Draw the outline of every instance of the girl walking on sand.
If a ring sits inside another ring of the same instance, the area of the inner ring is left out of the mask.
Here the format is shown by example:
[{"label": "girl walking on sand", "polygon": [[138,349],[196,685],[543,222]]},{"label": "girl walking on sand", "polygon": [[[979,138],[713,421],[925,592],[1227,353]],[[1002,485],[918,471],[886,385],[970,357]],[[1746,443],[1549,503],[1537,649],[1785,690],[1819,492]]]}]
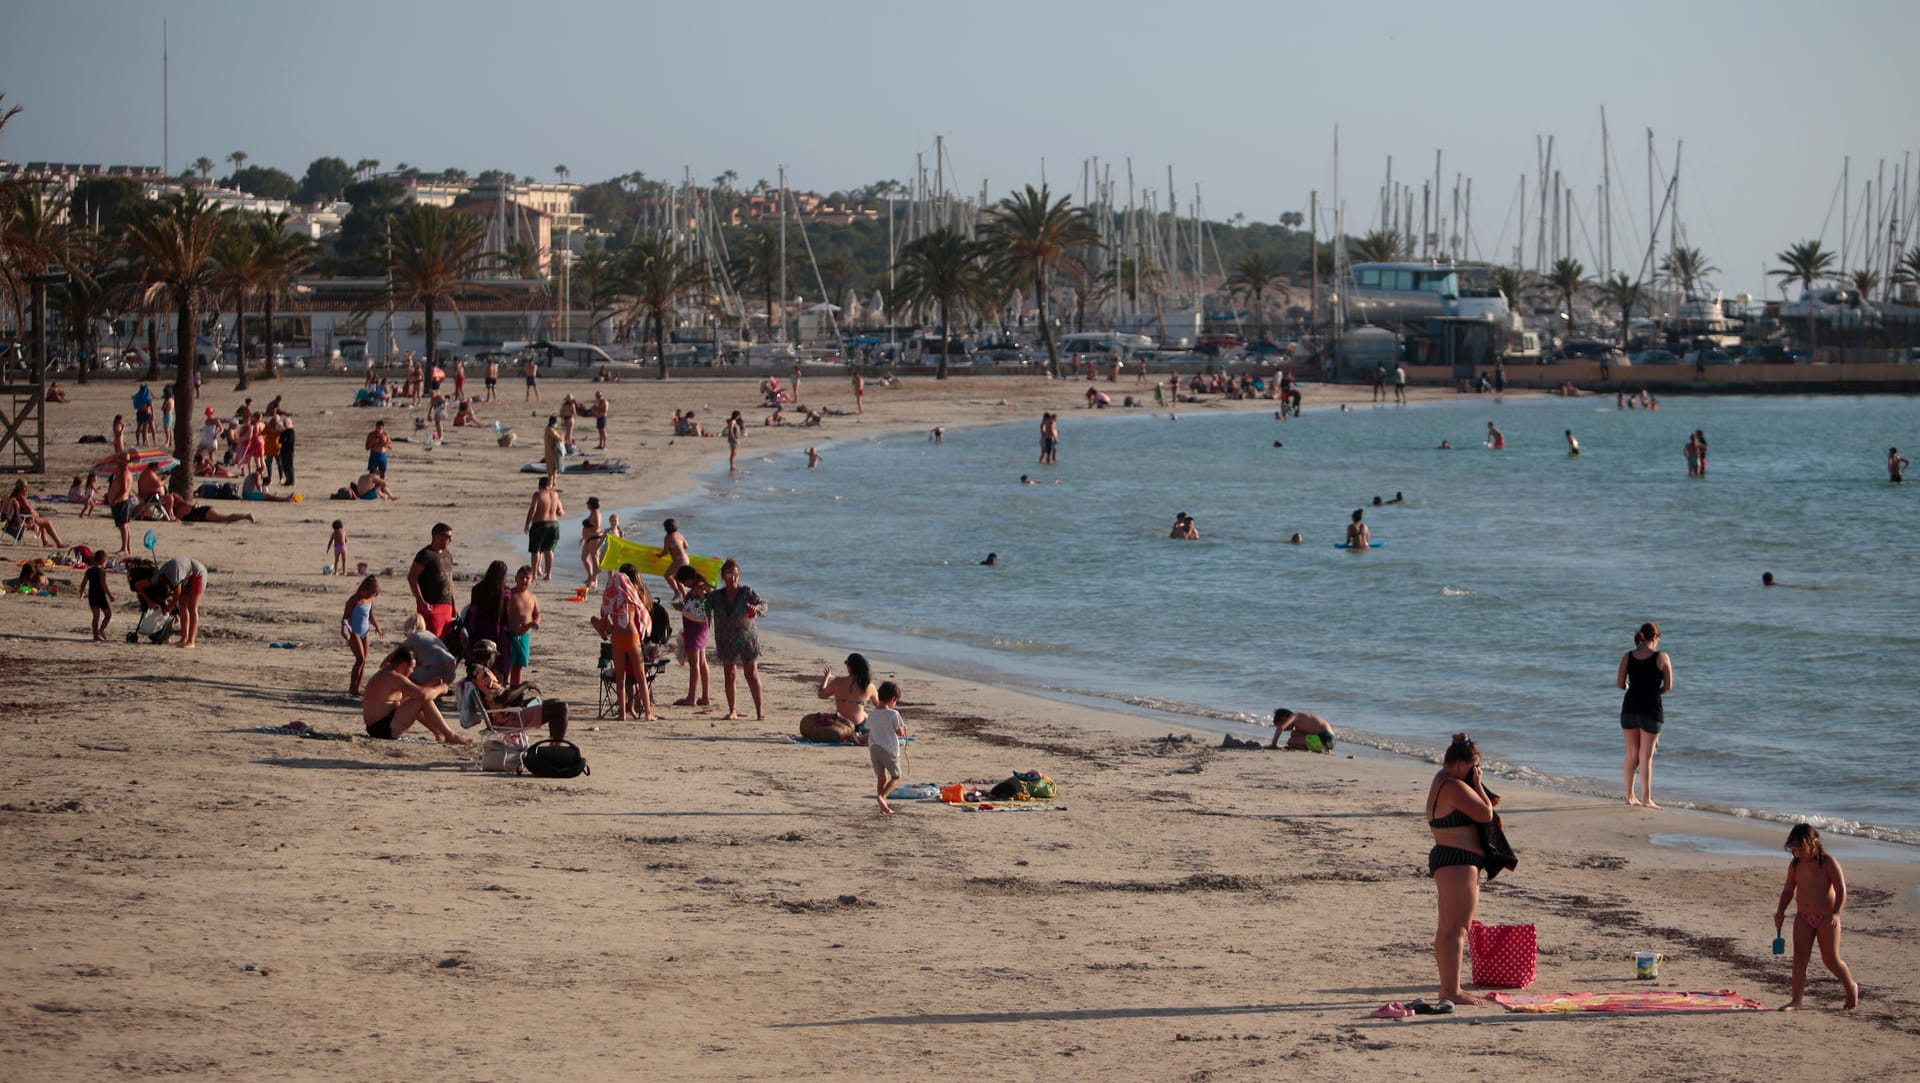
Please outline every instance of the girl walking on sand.
[{"label": "girl walking on sand", "polygon": [[378,577],[371,575],[364,578],[344,607],[341,628],[341,633],[353,654],[354,660],[350,674],[349,695],[361,696],[364,670],[369,650],[369,632],[385,635],[374,614],[374,601],[381,591]]},{"label": "girl walking on sand", "polygon": [[1838,861],[1824,851],[1818,831],[1809,824],[1801,823],[1791,828],[1786,848],[1793,856],[1774,917],[1777,932],[1781,929],[1790,900],[1798,904],[1794,922],[1791,1000],[1780,1010],[1793,1011],[1801,1009],[1806,973],[1814,944],[1818,942],[1824,966],[1840,981],[1845,992],[1844,1007],[1850,1011],[1859,1004],[1859,988],[1846,964],[1839,958],[1840,916],[1848,895],[1845,880]]}]

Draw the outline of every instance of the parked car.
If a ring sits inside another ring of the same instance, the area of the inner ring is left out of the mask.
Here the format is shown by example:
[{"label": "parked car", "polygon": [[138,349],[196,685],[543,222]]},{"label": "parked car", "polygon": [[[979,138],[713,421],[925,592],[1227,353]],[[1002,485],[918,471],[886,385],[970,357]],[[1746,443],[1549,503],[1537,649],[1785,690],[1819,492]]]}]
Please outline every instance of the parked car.
[{"label": "parked car", "polygon": [[1685,363],[1691,365],[1736,365],[1741,362],[1741,358],[1724,349],[1716,347],[1708,349],[1691,351],[1685,358]]},{"label": "parked car", "polygon": [[1635,365],[1676,364],[1681,363],[1681,358],[1670,351],[1662,349],[1646,349],[1634,353],[1629,356]]}]

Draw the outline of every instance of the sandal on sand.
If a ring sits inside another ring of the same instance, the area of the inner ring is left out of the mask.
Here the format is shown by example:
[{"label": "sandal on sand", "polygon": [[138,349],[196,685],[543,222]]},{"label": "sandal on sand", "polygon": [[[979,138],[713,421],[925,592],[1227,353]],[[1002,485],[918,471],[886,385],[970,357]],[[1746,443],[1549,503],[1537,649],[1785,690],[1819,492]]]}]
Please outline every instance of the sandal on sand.
[{"label": "sandal on sand", "polygon": [[1390,1002],[1370,1013],[1370,1018],[1401,1019],[1416,1013],[1399,1002]]},{"label": "sandal on sand", "polygon": [[1449,1000],[1443,998],[1431,1003],[1419,998],[1405,1006],[1415,1014],[1424,1015],[1447,1014],[1452,1013],[1455,1009],[1455,1005]]}]

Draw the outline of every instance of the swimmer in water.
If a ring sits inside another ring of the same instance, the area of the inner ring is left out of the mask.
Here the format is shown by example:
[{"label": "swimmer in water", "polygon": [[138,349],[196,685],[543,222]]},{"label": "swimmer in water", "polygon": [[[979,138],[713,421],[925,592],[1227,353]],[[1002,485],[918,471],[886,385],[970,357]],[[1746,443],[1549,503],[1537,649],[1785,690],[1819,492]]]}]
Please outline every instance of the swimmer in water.
[{"label": "swimmer in water", "polygon": [[1565,430],[1565,438],[1568,444],[1570,457],[1579,457],[1581,454],[1581,449],[1579,443],[1570,430]]},{"label": "swimmer in water", "polygon": [[1351,516],[1351,521],[1346,533],[1347,544],[1350,549],[1362,550],[1370,547],[1370,531],[1363,519],[1363,509],[1356,509]]},{"label": "swimmer in water", "polygon": [[1505,446],[1504,434],[1496,427],[1495,423],[1488,421],[1487,426],[1487,435],[1485,441],[1486,447],[1495,450],[1503,450]]},{"label": "swimmer in water", "polygon": [[1908,459],[1899,455],[1897,448],[1890,448],[1888,454],[1887,465],[1890,483],[1899,484],[1903,483],[1905,469],[1911,464]]},{"label": "swimmer in water", "polygon": [[1435,448],[1439,450],[1452,450],[1453,448],[1449,440],[1443,439]]},{"label": "swimmer in water", "polygon": [[1301,533],[1295,532],[1289,539],[1289,544],[1299,545],[1304,544],[1304,539]]},{"label": "swimmer in water", "polygon": [[1386,501],[1387,504],[1392,505],[1405,504],[1405,500],[1403,492],[1397,490],[1395,496],[1390,500]]},{"label": "swimmer in water", "polygon": [[1381,496],[1376,495],[1372,501],[1373,506],[1378,507],[1382,506],[1385,502]]},{"label": "swimmer in water", "polygon": [[982,566],[986,566],[993,567],[997,566],[997,553],[990,552],[985,559],[978,563]]},{"label": "swimmer in water", "polygon": [[1037,483],[1028,475],[1021,475],[1019,480],[1021,485],[1033,485]]},{"label": "swimmer in water", "polygon": [[1763,572],[1762,579],[1763,587],[1771,587],[1785,585],[1777,582],[1773,574],[1769,571]]}]

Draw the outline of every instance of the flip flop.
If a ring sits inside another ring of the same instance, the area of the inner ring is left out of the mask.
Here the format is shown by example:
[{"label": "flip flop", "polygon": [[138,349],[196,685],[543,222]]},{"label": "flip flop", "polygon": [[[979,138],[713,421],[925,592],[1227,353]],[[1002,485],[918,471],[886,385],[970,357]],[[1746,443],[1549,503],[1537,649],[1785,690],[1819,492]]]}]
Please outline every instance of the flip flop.
[{"label": "flip flop", "polygon": [[1451,1014],[1455,1009],[1455,1005],[1449,1000],[1443,998],[1431,1003],[1419,998],[1405,1006],[1415,1014],[1422,1015]]},{"label": "flip flop", "polygon": [[1401,1019],[1416,1013],[1399,1002],[1389,1002],[1370,1013],[1370,1018]]}]

